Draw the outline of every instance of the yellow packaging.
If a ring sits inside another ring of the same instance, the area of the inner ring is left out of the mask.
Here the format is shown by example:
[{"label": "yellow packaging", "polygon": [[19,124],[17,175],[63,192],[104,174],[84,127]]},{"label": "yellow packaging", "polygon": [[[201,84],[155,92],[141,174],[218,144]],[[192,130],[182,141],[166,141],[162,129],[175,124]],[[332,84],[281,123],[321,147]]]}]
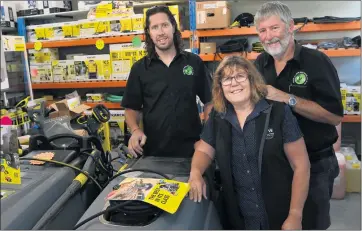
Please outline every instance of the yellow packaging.
[{"label": "yellow packaging", "polygon": [[37,27],[33,30],[35,30],[35,34],[36,40],[45,40],[46,38],[45,32],[45,28],[41,26]]},{"label": "yellow packaging", "polygon": [[132,21],[132,31],[135,32],[143,32],[144,30],[144,16],[141,14],[135,14],[137,15],[133,15],[131,19]]},{"label": "yellow packaging", "polygon": [[358,114],[359,116],[361,109],[361,97],[360,86],[349,86],[347,87],[346,100],[346,114]]},{"label": "yellow packaging", "polygon": [[85,64],[88,70],[88,77],[87,81],[100,80],[109,80],[111,77],[110,55],[106,54],[102,55],[100,55],[86,56]]},{"label": "yellow packaging", "polygon": [[112,8],[113,4],[112,3],[109,3],[105,4],[99,4],[96,6],[96,10],[95,14],[96,18],[102,18],[109,17],[112,13]]},{"label": "yellow packaging", "polygon": [[13,167],[8,165],[7,161],[5,159],[1,159],[1,184],[21,184],[21,176],[20,167],[16,168]]},{"label": "yellow packaging", "polygon": [[342,104],[343,106],[344,114],[346,114],[346,101],[347,89],[343,87],[340,89],[341,93]]},{"label": "yellow packaging", "polygon": [[43,63],[50,64],[52,60],[59,60],[59,55],[58,48],[44,48],[39,51],[37,51],[34,49],[32,49],[28,50],[28,57],[31,65],[32,64]]},{"label": "yellow packaging", "polygon": [[88,68],[86,64],[87,56],[80,56],[76,55],[75,57],[74,55],[74,62],[75,74],[75,78],[71,79],[69,79],[67,80],[71,82],[74,81],[87,81],[88,79]]},{"label": "yellow packaging", "polygon": [[89,20],[82,20],[80,23],[80,37],[85,38],[92,37],[96,37],[102,35],[104,35],[110,32],[110,21],[105,19],[93,19]]},{"label": "yellow packaging", "polygon": [[63,37],[66,38],[72,38],[73,36],[73,24],[71,23],[63,23],[62,28]]},{"label": "yellow packaging", "polygon": [[[180,21],[179,6],[177,5],[171,5],[173,6],[168,6],[169,9],[173,15],[175,19],[179,29],[180,27]],[[149,8],[144,8],[144,19],[146,19],[146,13]]]},{"label": "yellow packaging", "polygon": [[72,22],[72,37],[75,38],[79,38],[80,36],[80,24],[78,22],[74,22],[73,24]]},{"label": "yellow packaging", "polygon": [[54,28],[50,26],[48,26],[44,28],[45,38],[47,40],[54,40]]}]

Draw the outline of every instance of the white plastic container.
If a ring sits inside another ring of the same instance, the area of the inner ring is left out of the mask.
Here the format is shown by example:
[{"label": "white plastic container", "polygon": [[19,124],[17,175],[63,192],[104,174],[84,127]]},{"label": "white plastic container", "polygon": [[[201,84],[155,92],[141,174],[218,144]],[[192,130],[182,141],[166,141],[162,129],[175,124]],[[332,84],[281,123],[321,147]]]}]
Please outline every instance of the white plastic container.
[{"label": "white plastic container", "polygon": [[332,198],[335,199],[342,199],[345,197],[346,189],[346,161],[345,157],[342,153],[336,152],[336,156],[337,158],[340,171],[338,176],[335,178],[334,182]]}]

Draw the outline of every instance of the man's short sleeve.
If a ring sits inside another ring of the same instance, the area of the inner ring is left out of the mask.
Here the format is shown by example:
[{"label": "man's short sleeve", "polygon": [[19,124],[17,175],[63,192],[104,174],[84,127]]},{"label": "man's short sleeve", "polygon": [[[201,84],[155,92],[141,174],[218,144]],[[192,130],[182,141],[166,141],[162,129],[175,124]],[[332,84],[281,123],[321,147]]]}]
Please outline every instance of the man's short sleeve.
[{"label": "man's short sleeve", "polygon": [[196,75],[197,81],[197,94],[202,102],[203,103],[205,104],[210,102],[212,98],[211,92],[212,84],[212,79],[210,74],[202,60],[199,57],[199,72],[197,77]]},{"label": "man's short sleeve", "polygon": [[296,141],[302,137],[303,137],[303,135],[299,127],[297,120],[291,111],[291,110],[288,105],[285,105],[284,108],[284,117],[282,126],[283,144]]},{"label": "man's short sleeve", "polygon": [[137,70],[139,65],[136,63],[131,69],[124,94],[123,97],[121,105],[122,107],[131,109],[136,110],[141,110],[143,103],[143,94],[140,80],[139,71]]},{"label": "man's short sleeve", "polygon": [[339,116],[343,116],[343,107],[341,97],[340,87],[340,83],[337,71],[330,59],[325,54],[321,52],[320,57],[318,68],[318,73],[314,75],[315,77],[312,83],[312,90],[313,100],[325,109],[330,112]]},{"label": "man's short sleeve", "polygon": [[210,117],[206,122],[203,128],[203,130],[201,134],[201,138],[202,140],[210,145],[215,149],[215,141],[214,124],[214,117],[213,115],[214,113],[213,109],[211,113],[210,112]]}]

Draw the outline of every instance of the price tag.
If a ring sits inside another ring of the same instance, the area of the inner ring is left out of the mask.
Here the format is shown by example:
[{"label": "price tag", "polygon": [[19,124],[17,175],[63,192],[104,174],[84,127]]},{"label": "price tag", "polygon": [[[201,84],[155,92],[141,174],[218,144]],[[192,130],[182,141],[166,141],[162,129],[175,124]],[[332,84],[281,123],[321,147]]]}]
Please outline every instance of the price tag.
[{"label": "price tag", "polygon": [[96,47],[98,50],[102,50],[104,47],[104,43],[103,39],[98,39],[96,42]]},{"label": "price tag", "polygon": [[34,43],[34,47],[36,51],[40,51],[42,48],[42,43],[39,41],[38,41]]}]

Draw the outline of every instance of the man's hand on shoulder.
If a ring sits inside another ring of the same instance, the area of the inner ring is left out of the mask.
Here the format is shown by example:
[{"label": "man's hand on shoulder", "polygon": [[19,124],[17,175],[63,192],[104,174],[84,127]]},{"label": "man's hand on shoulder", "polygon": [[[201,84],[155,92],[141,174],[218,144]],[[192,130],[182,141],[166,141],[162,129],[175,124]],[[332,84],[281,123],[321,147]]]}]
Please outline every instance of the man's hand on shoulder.
[{"label": "man's hand on shoulder", "polygon": [[270,85],[267,85],[267,95],[266,97],[267,99],[275,101],[280,102],[288,103],[289,99],[289,94],[286,93],[282,91],[277,89],[274,87]]}]

